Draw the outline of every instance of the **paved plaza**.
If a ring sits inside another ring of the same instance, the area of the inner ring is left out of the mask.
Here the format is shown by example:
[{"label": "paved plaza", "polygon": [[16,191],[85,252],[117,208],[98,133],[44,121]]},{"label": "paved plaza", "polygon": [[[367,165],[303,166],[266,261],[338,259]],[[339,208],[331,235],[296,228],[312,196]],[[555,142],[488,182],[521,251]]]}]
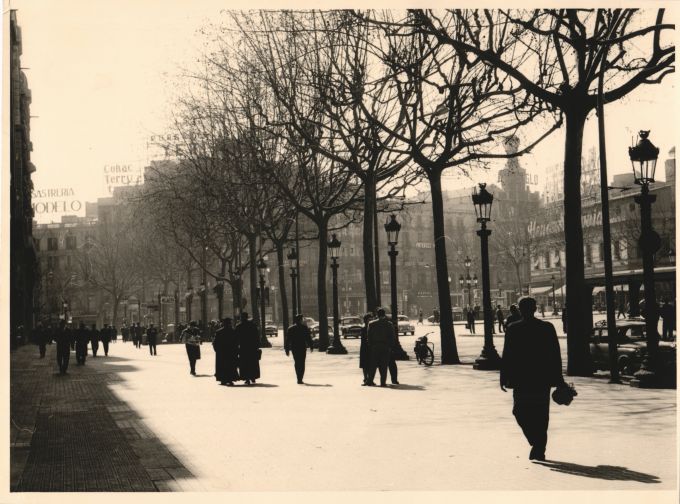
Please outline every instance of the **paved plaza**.
[{"label": "paved plaza", "polygon": [[[255,386],[219,387],[214,378],[214,354],[210,345],[204,343],[196,377],[191,376],[183,345],[159,345],[156,358],[128,343],[112,343],[109,357],[88,358],[86,366],[76,366],[72,355],[68,376],[57,375],[54,345],[49,346],[46,360],[37,359],[37,347],[24,346],[11,354],[11,487],[13,491],[296,491],[564,490],[672,490],[676,488],[676,390],[641,390],[627,385],[611,385],[603,378],[572,378],[579,395],[569,408],[552,404],[546,464],[528,461],[529,448],[511,413],[513,395],[499,390],[497,372],[475,371],[471,365],[482,347],[482,338],[460,335],[457,342],[464,365],[423,367],[413,361],[399,362],[399,386],[384,388],[361,387],[361,373],[358,367],[358,340],[343,340],[350,353],[332,356],[314,352],[308,356],[305,385],[297,385],[292,360],[284,355],[281,336],[271,339],[274,348],[262,350],[262,377]],[[415,337],[436,329],[435,325],[417,326],[416,336],[401,337],[403,347],[411,354]],[[496,338],[497,349],[502,351],[502,337]],[[566,340],[560,339],[564,354]]]}]

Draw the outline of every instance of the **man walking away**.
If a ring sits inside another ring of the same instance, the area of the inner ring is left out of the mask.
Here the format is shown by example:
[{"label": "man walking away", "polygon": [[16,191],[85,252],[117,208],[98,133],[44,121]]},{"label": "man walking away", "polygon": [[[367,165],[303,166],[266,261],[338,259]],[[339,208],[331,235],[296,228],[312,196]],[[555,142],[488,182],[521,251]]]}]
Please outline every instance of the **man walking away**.
[{"label": "man walking away", "polygon": [[46,351],[47,337],[47,331],[42,327],[42,322],[38,321],[34,330],[33,331],[33,339],[34,343],[38,346],[39,350],[39,358],[41,359],[45,358]]},{"label": "man walking away", "polygon": [[660,310],[660,314],[663,319],[662,330],[662,339],[670,341],[673,339],[673,329],[674,325],[675,311],[672,305],[664,297],[663,304]]},{"label": "man walking away", "polygon": [[99,332],[96,327],[96,324],[92,324],[90,334],[90,338],[92,350],[93,357],[96,357],[99,347],[99,342],[100,336]]},{"label": "man walking away", "polygon": [[367,338],[370,352],[371,364],[370,376],[369,384],[373,384],[376,368],[380,374],[380,386],[385,388],[386,384],[387,367],[389,366],[391,348],[393,348],[396,340],[392,323],[386,318],[384,309],[380,308],[377,313],[378,319],[370,323],[368,329]]},{"label": "man walking away", "polygon": [[503,333],[504,331],[504,315],[500,304],[498,304],[496,309],[495,314],[498,324],[498,329],[499,333]]},{"label": "man walking away", "polygon": [[467,320],[469,328],[471,334],[475,334],[475,314],[472,308],[468,306],[467,313]]},{"label": "man walking away", "polygon": [[75,345],[76,361],[78,365],[84,365],[86,361],[87,352],[87,348],[90,336],[85,324],[82,321],[76,331],[75,338]]},{"label": "man walking away", "polygon": [[238,347],[236,340],[231,318],[223,318],[222,325],[215,333],[215,338],[213,342],[213,346],[216,355],[215,362],[215,377],[222,385],[233,386],[233,382],[239,378],[237,366],[238,364]]},{"label": "man walking away", "polygon": [[533,297],[522,297],[519,302],[519,310],[522,316],[521,320],[507,326],[502,358],[500,377],[500,387],[505,393],[506,387],[513,388],[514,401],[513,414],[531,447],[529,460],[545,460],[545,453],[549,420],[550,388],[564,384],[560,348],[553,324],[535,318],[536,302]]},{"label": "man walking away", "polygon": [[423,313],[422,309],[420,309],[418,315],[418,324],[421,325],[423,324]]},{"label": "man walking away", "polygon": [[56,346],[57,350],[56,355],[60,374],[66,374],[68,368],[70,356],[70,348],[71,336],[70,331],[66,327],[66,323],[62,320],[55,334]]},{"label": "man walking away", "polygon": [[157,339],[158,331],[151,322],[146,332],[147,336],[147,342],[149,349],[150,355],[157,355],[156,351]]},{"label": "man walking away", "polygon": [[107,325],[109,324],[105,324],[104,327],[101,332],[101,340],[102,344],[105,354],[105,356],[108,356],[109,346],[109,344],[111,340],[111,328]]},{"label": "man walking away", "polygon": [[621,317],[626,318],[626,311],[624,302],[620,302],[618,306],[617,320]]},{"label": "man walking away", "polygon": [[235,329],[235,334],[239,350],[239,366],[240,379],[244,380],[246,385],[254,384],[260,376],[260,369],[259,360],[260,356],[259,343],[259,332],[257,327],[253,321],[248,319],[248,312],[241,312],[241,321]]},{"label": "man walking away", "polygon": [[293,355],[294,365],[298,384],[303,384],[307,347],[313,352],[311,333],[308,327],[303,324],[303,314],[297,314],[294,321],[294,325],[290,326],[285,334],[284,348],[287,357],[292,350]]}]

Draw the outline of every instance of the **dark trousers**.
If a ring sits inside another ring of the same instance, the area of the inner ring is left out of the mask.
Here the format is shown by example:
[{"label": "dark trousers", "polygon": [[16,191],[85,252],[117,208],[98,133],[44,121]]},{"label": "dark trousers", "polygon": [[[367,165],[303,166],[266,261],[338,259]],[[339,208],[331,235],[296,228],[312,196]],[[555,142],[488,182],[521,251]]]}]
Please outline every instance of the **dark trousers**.
[{"label": "dark trousers", "polygon": [[532,447],[532,453],[539,455],[544,455],[547,442],[547,435],[549,420],[550,392],[550,387],[540,389],[514,389],[513,394],[514,402],[513,413],[527,440]]},{"label": "dark trousers", "polygon": [[379,371],[381,385],[386,385],[387,370],[390,360],[390,353],[389,348],[377,347],[372,347],[370,350],[370,357],[371,361],[369,374],[370,382],[374,381],[376,370]]},{"label": "dark trousers", "polygon": [[154,340],[153,342],[149,342],[149,349],[150,355],[157,355],[156,350],[156,343]]},{"label": "dark trousers", "polygon": [[472,320],[468,322],[469,327],[471,334],[475,334],[475,322],[476,321]]},{"label": "dark trousers", "polygon": [[390,357],[388,367],[388,369],[391,381],[394,385],[398,383],[398,368],[395,360],[394,355],[391,351],[390,353]]},{"label": "dark trousers", "polygon": [[293,350],[292,352],[294,361],[294,365],[297,378],[298,382],[302,381],[304,377],[307,349],[301,350]]},{"label": "dark trousers", "polygon": [[503,333],[504,331],[503,325],[503,321],[502,320],[498,320],[498,329],[499,333]]},{"label": "dark trousers", "polygon": [[99,343],[97,342],[93,342],[91,345],[92,349],[92,353],[93,357],[96,357],[99,347]]},{"label": "dark trousers", "polygon": [[46,343],[41,343],[37,346],[39,347],[39,352],[40,358],[44,358],[46,353]]},{"label": "dark trousers", "polygon": [[56,352],[57,361],[60,373],[66,373],[69,364],[70,354],[70,345],[57,345],[57,354]]},{"label": "dark trousers", "polygon": [[76,356],[76,360],[78,364],[85,364],[86,360],[87,352],[87,346],[86,344],[82,344],[76,343],[76,350],[75,348]]},{"label": "dark trousers", "polygon": [[108,355],[109,347],[109,342],[107,341],[103,341],[102,343],[105,355]]}]

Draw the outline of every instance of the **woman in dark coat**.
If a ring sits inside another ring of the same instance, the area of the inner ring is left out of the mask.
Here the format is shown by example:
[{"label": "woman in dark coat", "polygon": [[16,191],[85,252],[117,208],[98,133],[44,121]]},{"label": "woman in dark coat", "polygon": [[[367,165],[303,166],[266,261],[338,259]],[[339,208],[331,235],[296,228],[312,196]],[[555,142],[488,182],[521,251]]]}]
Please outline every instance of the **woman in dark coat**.
[{"label": "woman in dark coat", "polygon": [[245,312],[241,312],[241,321],[235,330],[235,334],[238,347],[238,363],[240,379],[245,381],[246,385],[253,383],[260,377],[260,372],[259,359],[260,355],[259,344],[259,334],[258,329],[252,320],[248,320],[248,314]]},{"label": "woman in dark coat", "polygon": [[359,361],[359,366],[363,371],[363,381],[362,385],[367,385],[370,380],[370,355],[367,340],[368,325],[371,318],[371,314],[365,314],[363,318],[364,325],[361,330]]},{"label": "woman in dark coat", "polygon": [[223,385],[233,386],[234,380],[238,380],[239,376],[237,367],[238,363],[238,348],[231,318],[226,318],[222,320],[222,327],[215,332],[215,338],[213,342],[213,347],[216,353],[215,370],[215,378]]}]

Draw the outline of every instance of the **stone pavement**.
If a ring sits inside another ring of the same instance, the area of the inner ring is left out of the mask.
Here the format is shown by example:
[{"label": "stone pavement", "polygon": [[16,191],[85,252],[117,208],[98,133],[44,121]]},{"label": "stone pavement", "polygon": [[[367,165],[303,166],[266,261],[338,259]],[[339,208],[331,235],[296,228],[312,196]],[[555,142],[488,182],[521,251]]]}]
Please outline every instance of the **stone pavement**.
[{"label": "stone pavement", "polygon": [[[273,348],[263,350],[262,378],[255,387],[221,387],[213,380],[214,356],[210,345],[203,345],[197,378],[190,376],[183,345],[160,345],[157,358],[122,342],[112,345],[110,357],[89,358],[86,367],[70,366],[68,376],[57,376],[52,346],[46,360],[38,360],[36,347],[24,347],[12,354],[12,422],[11,435],[12,489],[20,491],[118,490],[297,491],[604,490],[654,490],[659,499],[677,490],[676,424],[676,391],[635,389],[625,385],[610,385],[604,379],[571,378],[580,394],[569,408],[552,405],[547,464],[531,463],[527,458],[529,449],[511,414],[512,395],[499,390],[497,372],[474,371],[470,365],[481,349],[482,337],[462,337],[457,342],[464,365],[423,367],[412,361],[399,363],[401,385],[385,389],[361,387],[357,340],[343,340],[350,354],[333,356],[315,353],[308,355],[306,385],[296,385],[292,360],[284,356],[280,338],[272,338]],[[416,336],[401,337],[403,347],[411,354],[415,338],[434,328],[426,325],[416,327]],[[439,337],[432,338],[438,351]],[[502,351],[501,337],[495,343]]]}]

